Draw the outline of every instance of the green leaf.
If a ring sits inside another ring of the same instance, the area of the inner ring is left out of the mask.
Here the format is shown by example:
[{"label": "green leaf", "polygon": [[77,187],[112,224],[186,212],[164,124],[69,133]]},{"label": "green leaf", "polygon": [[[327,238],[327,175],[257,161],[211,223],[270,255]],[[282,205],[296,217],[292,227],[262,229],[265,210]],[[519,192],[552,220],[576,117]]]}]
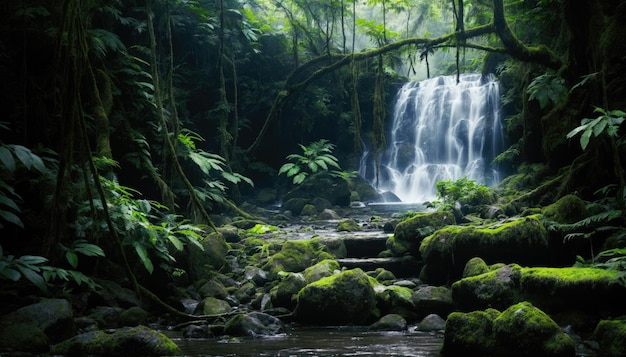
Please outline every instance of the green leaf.
[{"label": "green leaf", "polygon": [[289,171],[287,173],[287,177],[290,177],[295,175],[301,172],[301,167],[297,165],[293,165]]},{"label": "green leaf", "polygon": [[0,193],[0,204],[2,204],[18,212],[21,210],[19,208],[15,201],[11,199],[2,193]]},{"label": "green leaf", "polygon": [[168,239],[174,246],[178,251],[182,251],[184,247],[183,243],[175,236],[171,235],[168,235],[167,237]]},{"label": "green leaf", "polygon": [[16,168],[16,163],[12,153],[8,148],[4,146],[0,146],[0,160],[9,172],[14,172]]},{"label": "green leaf", "polygon": [[304,171],[293,177],[293,183],[297,185],[297,184],[301,184],[306,178],[307,175]]},{"label": "green leaf", "polygon": [[78,265],[78,255],[73,252],[70,251],[66,252],[65,256],[67,260],[72,267],[72,268],[76,269]]},{"label": "green leaf", "polygon": [[589,143],[590,138],[593,131],[591,130],[585,130],[581,136],[580,140],[580,144],[582,149],[585,150]]},{"label": "green leaf", "polygon": [[78,240],[74,242],[74,251],[75,251],[84,255],[89,256],[99,256],[104,257],[105,255],[104,251],[98,246],[94,244],[88,243],[87,241],[83,240]]},{"label": "green leaf", "polygon": [[32,166],[32,156],[34,156],[31,151],[27,148],[20,145],[16,145],[13,147],[15,155],[22,163],[28,170],[30,170]]},{"label": "green leaf", "polygon": [[154,269],[154,268],[153,264],[148,256],[148,253],[145,247],[139,243],[134,243],[133,245],[137,254],[142,262],[146,270],[147,270],[151,275]]},{"label": "green leaf", "polygon": [[42,275],[41,275],[34,270],[29,267],[26,267],[21,265],[17,265],[18,270],[20,271],[22,275],[34,285],[44,292],[47,292],[47,285]]},{"label": "green leaf", "polygon": [[19,257],[19,261],[24,264],[31,265],[35,265],[44,263],[48,261],[48,259],[44,257],[40,256],[26,255]]},{"label": "green leaf", "polygon": [[21,275],[19,272],[11,268],[7,268],[0,270],[0,276],[1,276],[13,281],[17,281],[20,279]]}]

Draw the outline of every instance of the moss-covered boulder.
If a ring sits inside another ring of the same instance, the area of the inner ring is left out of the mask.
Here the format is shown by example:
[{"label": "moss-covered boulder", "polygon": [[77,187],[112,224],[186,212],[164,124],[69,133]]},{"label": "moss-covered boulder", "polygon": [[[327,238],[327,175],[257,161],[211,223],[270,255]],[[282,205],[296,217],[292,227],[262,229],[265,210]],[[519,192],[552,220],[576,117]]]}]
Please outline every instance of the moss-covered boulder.
[{"label": "moss-covered boulder", "polygon": [[55,345],[51,349],[51,354],[60,355],[85,356],[89,355],[112,356],[158,356],[179,355],[183,354],[176,344],[163,334],[144,326],[137,326],[139,327],[127,328],[113,331],[109,330],[105,331],[100,330],[88,332],[84,334],[79,335]]},{"label": "moss-covered boulder", "polygon": [[489,264],[501,261],[507,261],[525,265],[543,265],[549,260],[548,241],[546,229],[539,220],[537,216],[530,216],[486,227],[464,226],[448,226],[438,230],[423,240],[420,247],[420,252],[426,264],[422,270],[420,278],[432,284],[438,285],[455,281],[462,277],[465,266],[469,260],[475,257],[480,257]]},{"label": "moss-covered boulder", "polygon": [[449,315],[445,325],[445,329],[444,340],[441,352],[446,356],[487,356],[492,354],[495,349],[496,344],[493,332],[493,322],[501,313],[494,309],[488,309],[484,311],[473,311],[468,313],[454,312]]},{"label": "moss-covered boulder", "polygon": [[225,298],[229,295],[226,289],[223,284],[219,281],[215,279],[212,279],[205,282],[199,287],[197,291],[200,296],[204,298],[205,297],[213,297],[221,299]]},{"label": "moss-covered boulder", "polygon": [[445,329],[445,325],[446,321],[443,318],[436,314],[429,314],[420,321],[416,326],[416,330],[419,331],[428,332],[441,331]]},{"label": "moss-covered boulder", "polygon": [[284,332],[284,327],[282,322],[277,318],[268,314],[257,312],[253,312],[246,314],[239,314],[235,316],[227,322],[224,329],[224,333],[231,336],[244,337],[251,337],[270,336]]},{"label": "moss-covered boulder", "polygon": [[29,323],[17,322],[19,323],[6,324],[0,325],[0,355],[4,352],[11,353],[9,352],[32,353],[47,353],[49,350],[49,343],[48,338],[42,329]]},{"label": "moss-covered boulder", "polygon": [[447,225],[452,225],[457,224],[453,213],[447,212],[428,212],[424,213],[420,213],[397,224],[394,231],[393,239],[389,240],[387,244],[389,249],[396,255],[401,255],[409,253],[415,256],[419,256],[419,248],[423,239],[431,234],[436,230]]},{"label": "moss-covered boulder", "polygon": [[405,318],[401,315],[397,314],[387,314],[382,317],[376,322],[369,326],[368,331],[407,331],[407,322]]},{"label": "moss-covered boulder", "polygon": [[218,315],[225,314],[231,311],[231,307],[229,303],[224,300],[219,299],[212,297],[205,297],[197,306],[195,312],[196,314],[205,315]]},{"label": "moss-covered boulder", "polygon": [[479,275],[490,271],[489,267],[483,259],[479,257],[474,257],[467,262],[464,268],[463,273],[463,278]]},{"label": "moss-covered boulder", "polygon": [[301,184],[296,187],[286,194],[283,200],[287,202],[292,199],[299,198],[310,201],[316,198],[322,198],[327,200],[333,205],[347,207],[350,203],[351,190],[347,181],[342,178],[333,176],[324,172],[322,172],[315,175],[310,176]]},{"label": "moss-covered boulder", "polygon": [[626,288],[618,279],[619,272],[595,268],[570,267],[566,268],[523,268],[515,264],[504,266],[497,270],[457,281],[452,286],[452,298],[461,310],[468,311],[492,307],[502,309],[522,301],[527,301],[547,312],[563,324],[575,324],[570,314],[574,313],[578,316],[586,315],[587,321],[626,312],[626,308],[623,303],[626,299]]},{"label": "moss-covered boulder", "polygon": [[325,259],[305,269],[303,274],[306,281],[306,283],[311,283],[325,277],[333,275],[336,271],[340,270],[340,266],[338,262],[333,259]]},{"label": "moss-covered boulder", "polygon": [[378,307],[383,314],[393,314],[400,315],[408,321],[413,321],[417,319],[415,305],[412,299],[413,293],[412,289],[395,285],[388,286],[377,286],[376,293],[377,291]]},{"label": "moss-covered boulder", "polygon": [[192,244],[188,245],[187,270],[191,281],[197,281],[207,277],[212,271],[216,271],[223,267],[226,262],[225,258],[230,246],[226,241],[221,233],[217,232],[213,232],[204,237],[204,238],[201,242],[203,249],[201,249]]},{"label": "moss-covered boulder", "polygon": [[513,356],[575,356],[575,343],[546,313],[527,302],[522,302],[511,306],[500,314],[493,322],[493,330],[496,344],[500,355]]},{"label": "moss-covered boulder", "polygon": [[412,293],[411,299],[415,308],[415,312],[418,318],[422,318],[430,314],[436,314],[445,318],[453,311],[457,309],[453,301],[451,290],[444,286],[424,286]]},{"label": "moss-covered boulder", "polygon": [[339,274],[323,278],[304,287],[298,294],[298,302],[295,312],[297,320],[304,323],[325,325],[344,324],[364,324],[377,319],[376,302],[376,296],[373,283],[367,275],[360,268],[344,271]]},{"label": "moss-covered boulder", "polygon": [[281,278],[280,282],[270,290],[270,294],[272,305],[275,307],[283,307],[291,310],[295,308],[297,301],[296,297],[298,292],[308,284],[302,273],[285,273]]},{"label": "moss-covered boulder", "polygon": [[308,203],[304,205],[300,213],[300,216],[316,217],[318,213],[318,211],[316,207],[312,204]]},{"label": "moss-covered boulder", "polygon": [[358,224],[357,221],[351,218],[345,218],[347,219],[342,219],[337,223],[336,230],[340,232],[353,232],[361,230],[361,228]]},{"label": "moss-covered boulder", "polygon": [[561,357],[575,356],[575,343],[548,315],[528,302],[522,302],[510,307],[501,313],[494,309],[465,313],[455,312],[450,315],[446,323],[442,354],[449,356],[485,355],[494,356],[557,356]]},{"label": "moss-covered boulder", "polygon": [[618,320],[601,320],[596,327],[593,334],[593,339],[599,343],[601,352],[603,356],[626,356],[626,317]]},{"label": "moss-covered boulder", "polygon": [[570,194],[564,196],[552,204],[547,206],[542,209],[543,214],[546,219],[560,223],[573,223],[588,217],[588,213],[585,201],[576,195]]},{"label": "moss-covered boulder", "polygon": [[[6,333],[10,336],[17,334],[17,331],[33,331],[32,348],[39,348],[43,338],[40,332],[44,333],[49,343],[56,343],[76,335],[76,327],[74,321],[74,316],[71,304],[66,299],[49,299],[23,307],[0,318],[0,334]],[[0,340],[11,340],[11,338],[6,336],[0,336]],[[25,342],[29,335],[25,335],[19,339]],[[17,339],[7,342],[18,343]],[[32,349],[28,349],[24,351],[32,351]]]},{"label": "moss-covered boulder", "polygon": [[271,276],[275,276],[279,271],[294,272],[301,272],[308,267],[325,259],[334,259],[326,250],[325,245],[321,244],[319,240],[315,239],[310,240],[292,241],[286,241],[279,252],[273,255],[263,267],[263,269],[269,272]]}]

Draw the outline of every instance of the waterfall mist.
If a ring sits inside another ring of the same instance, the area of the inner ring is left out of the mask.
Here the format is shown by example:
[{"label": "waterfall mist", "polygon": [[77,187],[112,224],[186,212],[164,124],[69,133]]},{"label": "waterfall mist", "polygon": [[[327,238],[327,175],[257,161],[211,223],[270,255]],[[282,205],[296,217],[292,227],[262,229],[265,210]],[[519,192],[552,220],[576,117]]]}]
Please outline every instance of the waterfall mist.
[{"label": "waterfall mist", "polygon": [[362,157],[359,170],[360,174],[382,192],[391,191],[404,202],[423,202],[435,198],[435,185],[437,181],[450,179],[455,180],[464,176],[485,185],[493,185],[501,181],[498,172],[491,167],[491,160],[505,149],[499,110],[499,86],[493,75],[464,74],[457,85],[456,76],[439,77],[417,82],[406,83],[397,93],[387,136],[387,148],[380,154],[380,169],[377,181],[375,163],[372,152],[367,147]]}]

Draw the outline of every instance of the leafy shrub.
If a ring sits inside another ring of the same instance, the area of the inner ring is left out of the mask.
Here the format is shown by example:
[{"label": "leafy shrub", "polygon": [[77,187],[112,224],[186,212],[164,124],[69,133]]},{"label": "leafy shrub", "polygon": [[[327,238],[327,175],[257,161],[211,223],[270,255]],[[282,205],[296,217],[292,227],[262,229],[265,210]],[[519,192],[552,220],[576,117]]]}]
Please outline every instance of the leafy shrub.
[{"label": "leafy shrub", "polygon": [[290,154],[286,158],[295,162],[286,163],[280,168],[279,173],[293,178],[293,184],[297,185],[303,183],[308,176],[323,171],[328,171],[331,166],[340,169],[337,158],[332,153],[334,145],[325,139],[321,139],[306,146],[299,144],[304,154]]}]

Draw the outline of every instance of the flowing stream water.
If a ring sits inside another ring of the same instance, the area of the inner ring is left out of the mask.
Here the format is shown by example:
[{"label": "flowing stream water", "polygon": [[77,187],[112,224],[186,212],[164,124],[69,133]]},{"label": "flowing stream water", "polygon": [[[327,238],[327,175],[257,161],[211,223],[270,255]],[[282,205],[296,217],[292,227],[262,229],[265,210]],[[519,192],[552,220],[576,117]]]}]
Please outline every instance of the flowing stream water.
[{"label": "flowing stream water", "polygon": [[499,86],[493,75],[466,74],[461,76],[458,84],[455,76],[439,77],[417,82],[406,83],[397,93],[385,150],[379,154],[380,164],[378,171],[372,150],[366,150],[362,158],[359,173],[382,192],[388,191],[393,193],[404,202],[423,202],[435,198],[435,182],[442,180],[455,180],[464,176],[483,184],[492,185],[501,181],[498,172],[491,167],[491,161],[505,148],[499,111]]}]

